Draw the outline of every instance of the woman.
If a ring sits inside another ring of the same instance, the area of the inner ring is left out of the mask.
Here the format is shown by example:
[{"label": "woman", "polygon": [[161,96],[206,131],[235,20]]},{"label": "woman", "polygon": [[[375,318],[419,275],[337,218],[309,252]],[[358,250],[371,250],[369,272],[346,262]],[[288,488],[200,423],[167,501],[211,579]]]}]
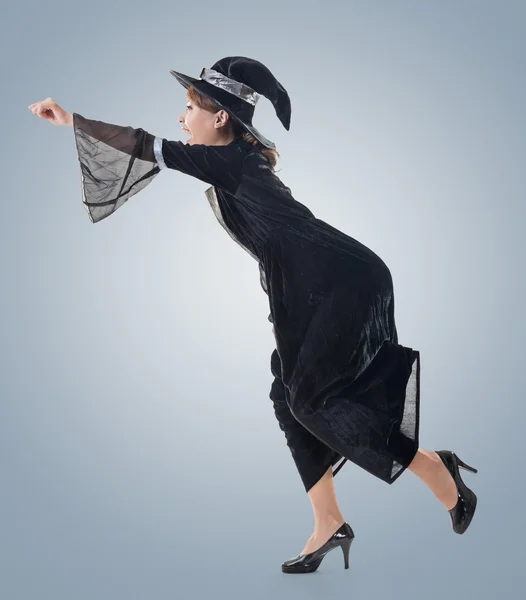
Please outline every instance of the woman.
[{"label": "woman", "polygon": [[297,200],[274,172],[277,150],[251,123],[260,94],[270,99],[282,124],[289,130],[291,110],[288,92],[262,63],[245,57],[225,57],[195,78],[173,71],[169,71],[187,90],[187,109],[179,118],[183,131],[191,136],[186,143],[159,138],[141,129],[114,125],[68,113],[50,98],[29,107],[34,114],[53,123],[73,127],[82,176],[83,202],[93,223],[107,217],[150,182],[163,169],[174,169],[211,184],[205,193],[219,221],[236,242],[259,262],[260,282],[268,297],[276,347],[271,356],[271,370],[274,377],[270,392],[276,416],[313,507],[315,522],[314,531],[299,555],[282,563],[284,573],[302,573],[315,571],[328,551],[341,546],[346,569],[354,531],[345,521],[336,501],[333,478],[348,459],[390,485],[407,469],[419,476],[449,512],[454,532],[464,534],[474,515],[477,498],[459,476],[459,466],[477,473],[450,451],[429,451],[418,447],[420,374],[420,352],[399,344],[395,325],[393,284],[388,267],[372,250],[323,221]]}]

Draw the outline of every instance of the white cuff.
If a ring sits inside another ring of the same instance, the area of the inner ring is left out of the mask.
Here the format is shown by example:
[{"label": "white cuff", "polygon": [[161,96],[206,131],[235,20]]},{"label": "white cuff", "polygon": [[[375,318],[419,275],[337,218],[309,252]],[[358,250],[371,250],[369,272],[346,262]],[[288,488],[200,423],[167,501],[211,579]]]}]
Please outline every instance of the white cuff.
[{"label": "white cuff", "polygon": [[155,137],[154,142],[153,149],[155,158],[160,169],[166,169],[167,167],[164,161],[162,150],[162,146],[163,138],[159,137]]}]

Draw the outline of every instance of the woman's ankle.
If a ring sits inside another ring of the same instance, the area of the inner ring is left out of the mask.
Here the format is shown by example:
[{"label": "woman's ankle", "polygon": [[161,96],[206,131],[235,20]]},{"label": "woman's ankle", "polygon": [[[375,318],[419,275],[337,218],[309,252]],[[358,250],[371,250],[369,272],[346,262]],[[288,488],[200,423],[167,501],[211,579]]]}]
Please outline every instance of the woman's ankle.
[{"label": "woman's ankle", "polygon": [[338,515],[324,515],[316,518],[315,520],[314,533],[315,536],[317,532],[321,532],[325,533],[333,530],[335,531],[346,522],[342,514]]}]

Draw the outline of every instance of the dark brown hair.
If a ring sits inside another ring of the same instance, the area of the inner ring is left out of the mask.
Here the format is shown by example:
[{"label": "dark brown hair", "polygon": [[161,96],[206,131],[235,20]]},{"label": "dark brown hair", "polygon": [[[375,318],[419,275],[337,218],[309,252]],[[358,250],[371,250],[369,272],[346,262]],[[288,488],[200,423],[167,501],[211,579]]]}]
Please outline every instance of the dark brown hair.
[{"label": "dark brown hair", "polygon": [[[234,119],[230,118],[229,120],[232,132],[235,138],[241,138],[254,146],[267,158],[271,168],[274,170],[279,154],[276,149],[271,149],[266,147],[247,131]],[[222,108],[214,101],[206,96],[202,95],[196,88],[191,86],[187,89],[188,98],[196,104],[200,108],[212,112],[216,112]]]}]

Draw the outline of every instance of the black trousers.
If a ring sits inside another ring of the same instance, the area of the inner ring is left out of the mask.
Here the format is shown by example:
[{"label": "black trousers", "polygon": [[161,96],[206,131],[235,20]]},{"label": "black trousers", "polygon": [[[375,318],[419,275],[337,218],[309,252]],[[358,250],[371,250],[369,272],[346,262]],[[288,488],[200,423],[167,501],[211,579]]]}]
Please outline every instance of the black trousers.
[{"label": "black trousers", "polygon": [[286,389],[281,378],[281,367],[278,353],[275,349],[271,355],[271,371],[274,376],[269,396],[273,403],[274,411],[280,427],[285,434],[286,442],[290,450],[307,492],[327,471],[329,467],[333,466],[333,477],[347,460],[311,433],[293,414],[288,404]]},{"label": "black trousers", "polygon": [[[343,390],[320,409],[313,411],[307,407],[303,410],[291,409],[288,399],[287,389],[281,378],[281,364],[278,352],[274,350],[271,355],[271,371],[274,376],[269,396],[273,403],[275,414],[307,493],[332,465],[334,477],[348,459],[389,484],[393,483],[411,463],[418,449],[420,358],[419,352],[392,342],[386,342],[375,358],[368,371],[366,381],[360,381],[360,389],[368,388],[367,399],[364,403],[355,395],[352,386]],[[385,405],[386,399],[394,406],[400,406],[406,411],[389,424],[385,418],[385,413],[374,409],[375,404]],[[375,392],[381,401],[375,402]]]}]

